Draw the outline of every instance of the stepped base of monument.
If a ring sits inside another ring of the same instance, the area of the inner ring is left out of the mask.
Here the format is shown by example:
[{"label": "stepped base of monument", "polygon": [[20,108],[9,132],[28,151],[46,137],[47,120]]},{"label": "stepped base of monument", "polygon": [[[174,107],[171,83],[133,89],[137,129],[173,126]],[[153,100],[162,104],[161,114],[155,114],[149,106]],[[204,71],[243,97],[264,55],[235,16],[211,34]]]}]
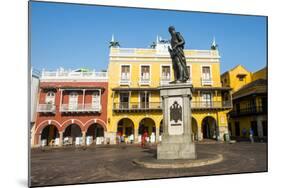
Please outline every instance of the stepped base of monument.
[{"label": "stepped base of monument", "polygon": [[157,159],[196,159],[197,155],[196,157],[195,145],[194,142],[189,142],[187,136],[183,135],[181,136],[163,136],[162,142],[157,145]]},{"label": "stepped base of monument", "polygon": [[219,154],[211,153],[204,153],[204,152],[198,154],[197,159],[163,159],[159,160],[152,156],[148,156],[140,159],[134,159],[133,162],[134,164],[139,166],[141,167],[159,169],[171,169],[186,168],[190,168],[204,166],[218,163],[223,161],[223,155]]}]

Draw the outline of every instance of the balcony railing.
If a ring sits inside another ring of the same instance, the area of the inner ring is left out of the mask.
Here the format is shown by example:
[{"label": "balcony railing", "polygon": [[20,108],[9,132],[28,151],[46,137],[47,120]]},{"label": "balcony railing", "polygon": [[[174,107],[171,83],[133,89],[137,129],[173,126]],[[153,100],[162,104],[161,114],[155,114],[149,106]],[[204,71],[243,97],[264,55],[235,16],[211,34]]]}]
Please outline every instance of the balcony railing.
[{"label": "balcony railing", "polygon": [[192,101],[191,104],[191,108],[194,109],[210,109],[227,108],[232,108],[232,102],[230,101]]},{"label": "balcony railing", "polygon": [[204,85],[212,85],[213,83],[212,78],[201,78],[201,84]]},{"label": "balcony railing", "polygon": [[62,112],[100,112],[101,110],[101,106],[99,105],[94,105],[90,103],[91,104],[79,104],[75,105],[71,104],[62,104],[60,110]]},{"label": "balcony railing", "polygon": [[97,81],[105,81],[108,79],[108,75],[107,72],[85,71],[87,72],[77,72],[70,70],[65,70],[47,71],[43,70],[41,75],[41,79],[44,80],[54,79],[58,80],[71,79],[89,79]]},{"label": "balcony railing", "polygon": [[[151,102],[147,103],[135,102],[127,103],[129,102],[123,102],[119,103],[114,103],[113,110],[121,111],[125,111],[148,110],[162,110],[162,103],[158,102]],[[204,110],[205,109],[220,109],[225,108],[223,109],[228,109],[232,108],[232,102],[230,101],[212,101],[208,102],[202,101],[192,101],[191,103],[191,107],[193,110],[200,109]]]},{"label": "balcony railing", "polygon": [[126,102],[121,102],[119,103],[114,103],[113,110],[126,110],[124,111],[133,110],[161,110],[162,108],[162,104],[159,102],[130,102],[132,103]]},{"label": "balcony railing", "polygon": [[122,73],[121,76],[120,81],[120,85],[130,85],[130,74],[126,74]]},{"label": "balcony railing", "polygon": [[37,112],[50,113],[55,113],[56,109],[56,106],[53,104],[38,104],[37,108]]},{"label": "balcony railing", "polygon": [[268,107],[264,106],[260,105],[262,106],[255,106],[246,108],[242,108],[239,110],[233,110],[228,114],[232,117],[240,116],[249,115],[259,114],[263,114],[267,113],[267,108]]}]

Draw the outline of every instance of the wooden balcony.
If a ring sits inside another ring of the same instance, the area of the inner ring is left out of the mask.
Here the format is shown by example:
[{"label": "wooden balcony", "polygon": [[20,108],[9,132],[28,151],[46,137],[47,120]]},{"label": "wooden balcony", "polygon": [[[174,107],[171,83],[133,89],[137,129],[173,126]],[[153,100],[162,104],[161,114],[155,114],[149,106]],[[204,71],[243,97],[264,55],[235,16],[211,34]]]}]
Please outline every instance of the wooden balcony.
[{"label": "wooden balcony", "polygon": [[268,107],[260,105],[262,106],[255,106],[246,108],[242,108],[239,110],[233,110],[230,112],[229,113],[230,117],[237,117],[242,116],[255,115],[266,114],[267,112],[267,108]]},{"label": "wooden balcony", "polygon": [[101,111],[101,106],[99,105],[94,105],[90,103],[91,104],[75,104],[77,105],[69,104],[62,104],[60,110],[60,112],[93,112],[100,113]]},{"label": "wooden balcony", "polygon": [[162,110],[162,106],[160,102],[146,102],[148,103],[142,102],[130,102],[132,103],[125,102],[121,102],[119,103],[114,103],[113,110],[113,111],[120,112],[127,112],[150,111],[157,111]]},{"label": "wooden balcony", "polygon": [[53,104],[38,104],[37,108],[37,112],[44,113],[55,113],[56,111],[56,106]]}]

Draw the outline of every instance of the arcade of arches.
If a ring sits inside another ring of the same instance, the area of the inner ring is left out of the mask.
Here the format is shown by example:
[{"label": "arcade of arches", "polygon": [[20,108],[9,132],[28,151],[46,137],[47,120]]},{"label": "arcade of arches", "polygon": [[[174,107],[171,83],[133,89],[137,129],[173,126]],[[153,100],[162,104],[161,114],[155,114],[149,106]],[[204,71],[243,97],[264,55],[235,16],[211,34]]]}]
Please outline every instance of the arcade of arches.
[{"label": "arcade of arches", "polygon": [[159,136],[161,135],[162,131],[159,130],[160,125],[156,126],[158,125],[155,122],[152,118],[144,118],[139,121],[139,123],[135,124],[134,123],[131,119],[127,118],[123,118],[118,121],[117,128],[117,143],[123,142],[128,143],[128,142],[133,143],[140,143],[141,141],[141,136],[145,133],[143,132],[147,132],[147,141],[151,143],[154,143],[159,141]]},{"label": "arcade of arches", "polygon": [[66,126],[63,130],[59,130],[59,127],[56,126],[51,124],[45,126],[42,130],[40,134],[40,131],[37,135],[37,144],[40,146],[52,146],[81,145],[102,144],[106,141],[104,138],[105,130],[103,126],[97,123],[93,123],[85,130],[80,126],[76,124],[70,124]]},{"label": "arcade of arches", "polygon": [[[84,127],[84,126],[73,123],[63,127],[61,127],[55,124],[46,125],[42,127],[41,131],[38,129],[37,138],[37,145],[42,146],[49,146],[80,145],[103,144],[108,143],[105,137],[106,128],[98,123],[93,123]],[[141,119],[135,123],[129,118],[123,118],[119,120],[117,124],[116,137],[116,143],[124,142],[125,143],[141,143],[141,136],[147,131],[147,141],[151,143],[156,143],[161,141],[161,136],[163,133],[163,120],[156,122],[152,118],[146,117]],[[202,119],[192,117],[192,136],[194,141],[199,141],[203,139],[218,139],[219,133],[217,120],[212,116],[206,116]]]}]

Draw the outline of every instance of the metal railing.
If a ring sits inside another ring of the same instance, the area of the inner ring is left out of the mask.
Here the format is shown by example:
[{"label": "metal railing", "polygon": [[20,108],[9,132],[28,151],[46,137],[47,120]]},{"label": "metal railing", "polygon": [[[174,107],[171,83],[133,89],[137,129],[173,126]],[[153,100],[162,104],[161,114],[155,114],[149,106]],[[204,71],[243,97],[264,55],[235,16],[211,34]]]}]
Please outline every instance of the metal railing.
[{"label": "metal railing", "polygon": [[53,104],[38,104],[37,108],[37,112],[49,112],[54,113],[56,110],[56,106]]},{"label": "metal railing", "polygon": [[88,104],[62,104],[60,110],[62,112],[100,112],[101,110],[101,106],[99,105],[94,105],[90,103]]},{"label": "metal railing", "polygon": [[255,106],[244,108],[239,109],[241,110],[231,110],[233,111],[229,112],[229,115],[233,117],[236,116],[250,115],[254,114],[258,114],[267,113],[267,107],[262,105],[258,105],[260,106]]},{"label": "metal railing", "polygon": [[113,109],[116,110],[141,110],[158,109],[162,109],[162,104],[159,102],[129,102],[131,103],[127,102],[122,102],[118,103],[114,103]]},{"label": "metal railing", "polygon": [[[132,103],[126,102],[121,102],[119,103],[114,103],[113,110],[142,110],[157,109],[161,110],[162,108],[162,103],[160,102],[151,102],[147,103],[143,102],[130,102]],[[230,101],[207,101],[209,102],[201,101],[192,101],[191,104],[191,108],[194,109],[208,109],[227,108],[232,108],[232,102]]]},{"label": "metal railing", "polygon": [[206,109],[223,108],[232,108],[232,102],[230,101],[192,101],[191,104],[191,108],[194,109]]}]

